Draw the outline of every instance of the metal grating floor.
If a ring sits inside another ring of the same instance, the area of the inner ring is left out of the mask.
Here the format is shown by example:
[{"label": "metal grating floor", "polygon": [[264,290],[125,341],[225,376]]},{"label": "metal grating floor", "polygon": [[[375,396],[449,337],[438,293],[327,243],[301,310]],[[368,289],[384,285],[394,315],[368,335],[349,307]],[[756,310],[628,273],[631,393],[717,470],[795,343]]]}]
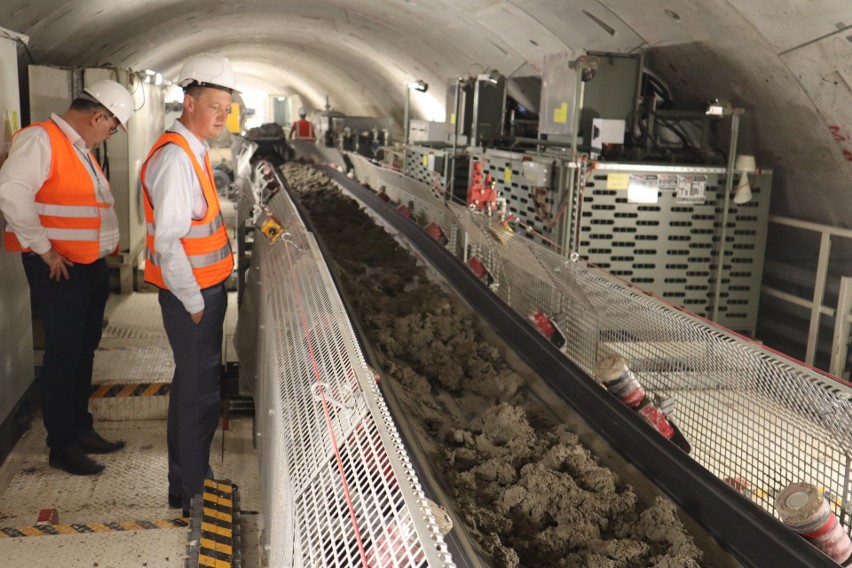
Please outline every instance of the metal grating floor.
[{"label": "metal grating floor", "polygon": [[[100,568],[129,568],[133,567],[156,568],[171,568],[182,567],[184,563],[183,549],[186,545],[186,529],[176,528],[144,531],[116,532],[10,539],[0,540],[0,567],[5,568],[59,568],[90,568],[96,566]],[[62,542],[52,542],[48,539],[60,539]]]},{"label": "metal grating floor", "polygon": [[[173,520],[181,514],[167,506],[166,417],[168,396],[131,396],[90,399],[97,430],[107,438],[126,440],[127,448],[113,455],[94,457],[108,467],[100,476],[74,477],[48,466],[44,430],[39,416],[0,468],[0,530],[33,526],[41,509],[56,508],[60,525]],[[0,532],[0,568],[93,568],[183,568],[188,528],[158,528],[152,529],[20,537],[11,538]],[[173,370],[172,356],[162,324],[156,293],[135,293],[128,296],[111,296],[107,308],[108,323],[95,358],[94,384],[169,384]],[[210,464],[217,478],[231,480],[240,486],[242,510],[243,567],[258,567],[257,534],[259,515],[250,513],[261,510],[257,463],[253,443],[252,418],[232,416],[226,434],[219,428],[213,441]],[[236,322],[236,295],[232,292],[225,324],[226,353],[230,361],[236,358],[231,344]]]}]

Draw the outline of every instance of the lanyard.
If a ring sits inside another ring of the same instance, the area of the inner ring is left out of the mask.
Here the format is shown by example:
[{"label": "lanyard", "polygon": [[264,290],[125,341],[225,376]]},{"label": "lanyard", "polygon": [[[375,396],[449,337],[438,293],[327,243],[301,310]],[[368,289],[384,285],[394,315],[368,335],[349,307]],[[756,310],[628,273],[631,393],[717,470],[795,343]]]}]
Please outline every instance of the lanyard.
[{"label": "lanyard", "polygon": [[107,201],[103,193],[102,189],[101,176],[99,175],[99,171],[95,166],[92,160],[89,152],[82,151],[78,146],[74,145],[74,147],[85,160],[93,176],[96,193],[99,201],[103,202]]}]

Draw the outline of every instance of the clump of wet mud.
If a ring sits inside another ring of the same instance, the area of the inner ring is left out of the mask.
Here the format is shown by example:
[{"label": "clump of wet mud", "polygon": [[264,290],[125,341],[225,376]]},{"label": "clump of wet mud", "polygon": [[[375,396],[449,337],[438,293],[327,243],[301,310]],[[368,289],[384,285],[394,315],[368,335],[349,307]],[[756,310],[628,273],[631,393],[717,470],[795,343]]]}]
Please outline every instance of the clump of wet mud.
[{"label": "clump of wet mud", "polygon": [[639,567],[698,567],[702,555],[676,515],[674,504],[660,497],[651,507],[643,507],[633,490],[594,458],[566,426],[555,422],[526,395],[522,378],[508,366],[497,349],[478,336],[470,309],[429,280],[423,267],[323,174],[308,166],[284,165],[284,174],[330,255],[353,317],[357,319],[386,380],[393,380],[393,389],[432,456],[431,462],[469,530],[495,566],[632,568]]}]

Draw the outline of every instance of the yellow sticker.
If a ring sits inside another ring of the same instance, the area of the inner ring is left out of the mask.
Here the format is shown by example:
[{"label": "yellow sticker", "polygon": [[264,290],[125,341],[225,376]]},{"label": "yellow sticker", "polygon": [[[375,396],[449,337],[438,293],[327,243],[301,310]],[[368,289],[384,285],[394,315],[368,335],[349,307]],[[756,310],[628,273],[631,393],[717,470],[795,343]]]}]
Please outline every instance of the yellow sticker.
[{"label": "yellow sticker", "polygon": [[424,167],[428,167],[428,155],[424,155],[422,159],[422,164]]},{"label": "yellow sticker", "polygon": [[14,133],[18,130],[17,123],[17,111],[7,110],[5,118],[5,140],[11,140]]},{"label": "yellow sticker", "polygon": [[568,102],[563,102],[560,106],[554,109],[554,115],[553,119],[554,123],[566,123],[568,114]]},{"label": "yellow sticker", "polygon": [[607,189],[614,190],[626,190],[628,189],[630,177],[629,174],[615,173],[611,173],[607,175]]},{"label": "yellow sticker", "polygon": [[4,132],[0,138],[0,165],[4,162],[10,149],[13,136],[20,126],[18,115],[18,111],[14,110],[7,110],[5,114],[5,125]]},{"label": "yellow sticker", "polygon": [[504,180],[506,184],[508,184],[512,182],[512,172],[511,168],[505,168],[504,171]]},{"label": "yellow sticker", "polygon": [[451,124],[455,124],[456,122],[456,115],[455,113],[451,113],[450,122]]},{"label": "yellow sticker", "polygon": [[226,126],[229,132],[234,133],[239,133],[241,130],[241,124],[240,107],[239,103],[232,103],[226,119]]}]

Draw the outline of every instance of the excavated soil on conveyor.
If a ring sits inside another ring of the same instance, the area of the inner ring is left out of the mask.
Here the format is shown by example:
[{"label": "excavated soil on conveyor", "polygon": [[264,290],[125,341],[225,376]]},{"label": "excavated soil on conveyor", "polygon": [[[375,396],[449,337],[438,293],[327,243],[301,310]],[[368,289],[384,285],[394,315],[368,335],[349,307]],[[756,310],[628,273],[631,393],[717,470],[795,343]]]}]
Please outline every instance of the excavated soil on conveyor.
[{"label": "excavated soil on conveyor", "polygon": [[661,497],[649,508],[640,503],[632,488],[596,460],[565,425],[555,423],[525,394],[522,378],[509,367],[496,349],[477,334],[469,308],[428,279],[425,269],[330,180],[309,166],[286,164],[283,171],[330,254],[353,317],[357,319],[384,373],[417,431],[431,451],[430,461],[448,492],[456,498],[455,507],[487,556],[499,567],[689,568],[699,566],[702,554],[676,515],[675,505]]}]

